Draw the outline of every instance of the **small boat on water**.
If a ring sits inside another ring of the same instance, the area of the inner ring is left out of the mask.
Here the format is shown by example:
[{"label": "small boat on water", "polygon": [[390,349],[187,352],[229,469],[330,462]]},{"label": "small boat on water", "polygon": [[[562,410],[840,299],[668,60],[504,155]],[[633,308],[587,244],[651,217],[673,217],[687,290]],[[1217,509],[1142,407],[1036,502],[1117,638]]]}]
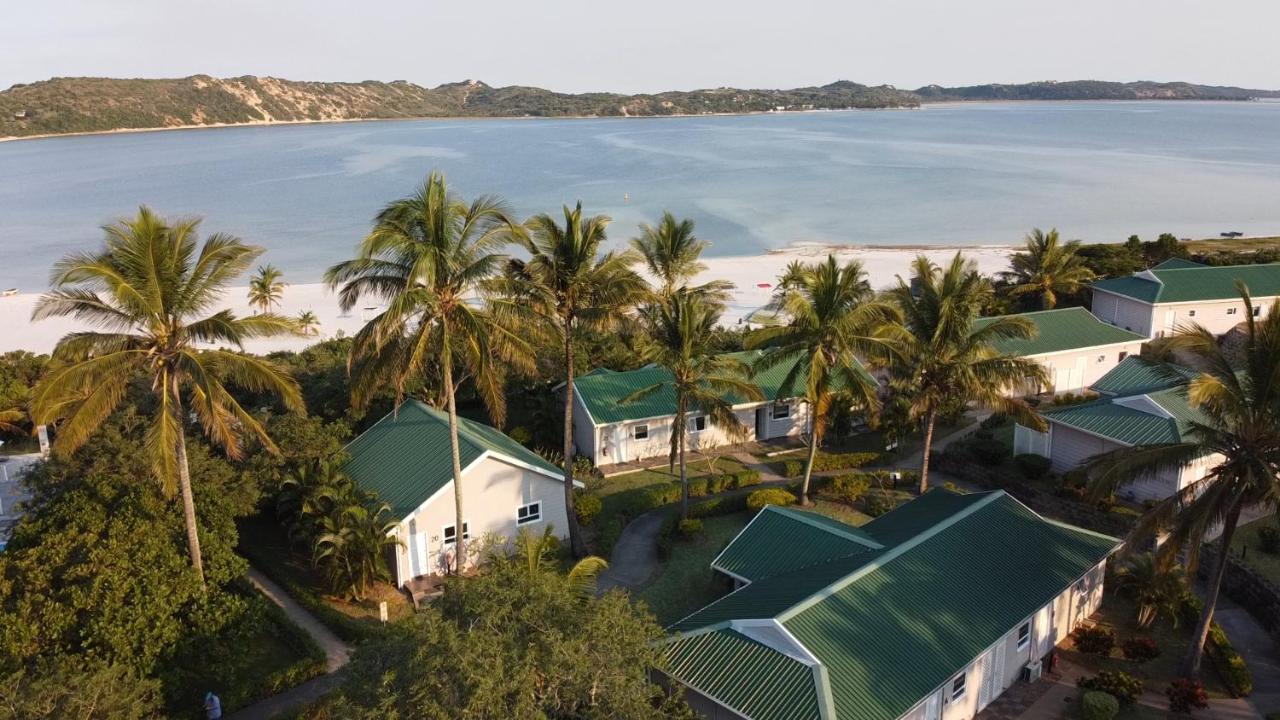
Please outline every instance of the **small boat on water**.
[{"label": "small boat on water", "polygon": [[18,293],[18,288],[8,288],[0,292],[0,297],[7,297],[16,296]]}]

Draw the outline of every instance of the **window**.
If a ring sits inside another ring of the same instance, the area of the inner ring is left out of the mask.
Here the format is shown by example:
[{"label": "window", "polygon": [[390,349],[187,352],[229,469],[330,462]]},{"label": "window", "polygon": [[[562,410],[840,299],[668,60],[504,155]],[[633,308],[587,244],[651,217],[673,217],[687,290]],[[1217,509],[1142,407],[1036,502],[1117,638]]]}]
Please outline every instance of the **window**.
[{"label": "window", "polygon": [[539,522],[541,519],[541,501],[534,502],[520,506],[517,510],[517,526],[522,525]]},{"label": "window", "polygon": [[1195,317],[1196,315],[1196,310],[1192,309],[1188,311],[1188,316],[1191,317]]},{"label": "window", "polygon": [[1227,309],[1227,315],[1233,315],[1237,314],[1237,312],[1238,308],[1232,307],[1231,307]]},{"label": "window", "polygon": [[706,426],[706,416],[700,415],[688,419],[688,431],[691,433],[696,433],[705,430]]},{"label": "window", "polygon": [[1097,363],[1104,363],[1106,359],[1106,358],[1105,354],[1104,354],[1097,356]]},{"label": "window", "polygon": [[645,425],[639,425],[633,426],[633,439],[640,440],[648,439],[648,427],[646,423]]},{"label": "window", "polygon": [[790,417],[790,404],[776,404],[772,406],[771,413],[771,418],[774,420],[785,419]]},{"label": "window", "polygon": [[1252,307],[1252,315],[1255,317],[1259,317],[1262,308],[1261,305]]},{"label": "window", "polygon": [[1118,354],[1118,362],[1122,362],[1129,354],[1128,352],[1122,351]]},{"label": "window", "polygon": [[[443,541],[445,546],[450,546],[456,544],[457,538],[455,525],[449,525],[444,527],[443,532]],[[463,526],[463,537],[466,541],[471,539],[469,532],[469,523],[464,521]]]},{"label": "window", "polygon": [[1017,650],[1025,650],[1030,644],[1030,622],[1027,622],[1018,628],[1017,641]]},{"label": "window", "polygon": [[953,679],[951,690],[951,700],[954,701],[959,699],[964,695],[966,687],[966,677],[965,673],[962,673]]}]

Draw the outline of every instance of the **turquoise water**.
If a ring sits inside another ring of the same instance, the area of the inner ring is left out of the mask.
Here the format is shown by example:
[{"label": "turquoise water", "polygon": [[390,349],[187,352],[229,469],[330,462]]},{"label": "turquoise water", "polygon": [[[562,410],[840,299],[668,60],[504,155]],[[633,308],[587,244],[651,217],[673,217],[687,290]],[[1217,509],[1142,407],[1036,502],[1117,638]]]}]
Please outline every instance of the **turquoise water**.
[{"label": "turquoise water", "polygon": [[953,105],[920,110],[661,119],[416,121],[240,128],[92,136],[0,143],[0,288],[41,289],[50,264],[68,251],[92,247],[100,236],[96,227],[144,202],[167,214],[202,214],[206,231],[229,231],[270,249],[267,255],[293,283],[316,280],[324,267],[348,255],[381,203],[407,193],[432,168],[445,170],[453,187],[467,195],[498,192],[523,216],[581,199],[589,210],[615,217],[611,238],[624,239],[665,208],[694,218],[718,255],[750,254],[796,242],[871,244],[998,244],[1015,242],[1031,226],[1059,226],[1069,237],[1117,242],[1132,233],[1206,236],[1230,229],[1253,234],[1280,233],[1280,103],[1032,103]]}]

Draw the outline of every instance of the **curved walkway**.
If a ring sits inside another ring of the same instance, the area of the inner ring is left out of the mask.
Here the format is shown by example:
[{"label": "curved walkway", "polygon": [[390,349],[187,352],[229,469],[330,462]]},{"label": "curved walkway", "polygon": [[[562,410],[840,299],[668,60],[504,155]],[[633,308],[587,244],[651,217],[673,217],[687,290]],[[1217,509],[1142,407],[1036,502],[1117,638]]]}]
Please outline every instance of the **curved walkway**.
[{"label": "curved walkway", "polygon": [[279,586],[256,568],[250,567],[246,577],[261,593],[281,608],[289,619],[306,632],[324,652],[326,660],[326,674],[313,679],[233,713],[230,717],[234,720],[266,720],[297,709],[315,701],[338,686],[344,677],[339,671],[347,665],[352,650],[308,611],[300,605]]},{"label": "curved walkway", "polygon": [[657,542],[667,511],[659,509],[642,514],[625,527],[611,553],[608,567],[597,580],[597,593],[602,594],[612,589],[618,588],[635,591],[648,582],[658,568]]}]

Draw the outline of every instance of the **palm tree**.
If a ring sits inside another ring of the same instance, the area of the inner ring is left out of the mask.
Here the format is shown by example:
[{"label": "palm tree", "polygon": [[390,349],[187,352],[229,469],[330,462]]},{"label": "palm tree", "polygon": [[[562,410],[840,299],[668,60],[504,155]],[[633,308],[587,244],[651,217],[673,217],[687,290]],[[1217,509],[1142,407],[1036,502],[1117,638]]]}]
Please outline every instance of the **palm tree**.
[{"label": "palm tree", "polygon": [[[658,282],[657,295],[662,296],[670,295],[677,287],[685,285],[697,275],[706,269],[706,265],[700,261],[700,255],[709,246],[708,242],[696,238],[694,234],[694,222],[690,219],[678,220],[669,212],[664,212],[662,220],[657,227],[646,224],[640,224],[641,235],[631,240],[631,246],[641,257],[647,270]],[[717,280],[701,286],[705,291],[723,297],[734,287],[729,281]]]},{"label": "palm tree", "polygon": [[944,270],[921,255],[913,262],[913,285],[901,280],[890,292],[902,310],[906,333],[903,339],[903,363],[898,369],[898,387],[910,391],[913,417],[924,422],[924,440],[919,489],[922,494],[928,487],[929,458],[936,421],[942,409],[955,404],[971,404],[1009,415],[1028,427],[1043,430],[1045,423],[1022,399],[1008,396],[1008,390],[1028,381],[1047,383],[1045,371],[1037,361],[997,352],[992,343],[1004,339],[1032,337],[1036,328],[1026,319],[1008,315],[977,324],[979,310],[992,294],[991,284],[978,273],[975,262],[965,260],[959,251]]},{"label": "palm tree", "polygon": [[[531,577],[547,572],[555,572],[559,565],[555,562],[560,540],[553,534],[552,528],[547,527],[542,534],[532,533],[528,527],[519,530],[513,544],[514,552],[513,556],[501,557],[497,556],[496,552],[502,550],[502,546],[495,546],[495,559],[500,560],[506,559],[515,561],[522,565]],[[568,571],[567,578],[574,593],[584,599],[594,597],[596,590],[596,581],[601,573],[609,567],[607,561],[597,556],[588,556],[577,561]]]},{"label": "palm tree", "polygon": [[709,343],[724,306],[694,289],[680,288],[664,300],[645,309],[644,320],[653,341],[645,350],[645,360],[670,371],[671,378],[628,394],[619,402],[627,404],[658,394],[672,397],[675,405],[671,432],[670,464],[674,466],[678,458],[681,489],[681,518],[688,518],[688,486],[686,450],[691,410],[700,412],[708,423],[726,430],[730,436],[745,436],[746,430],[733,411],[733,401],[757,401],[765,399],[758,386],[749,381],[750,367],[741,361],[716,352]]},{"label": "palm tree", "polygon": [[1057,229],[1051,229],[1047,234],[1037,228],[1024,237],[1024,252],[1015,253],[1011,259],[1012,272],[1006,274],[1015,283],[1009,293],[1015,297],[1030,295],[1039,296],[1041,309],[1055,308],[1059,294],[1073,294],[1079,292],[1084,285],[1096,277],[1076,253],[1081,244],[1078,240],[1061,243]]},{"label": "palm tree", "polygon": [[[362,242],[356,258],[335,265],[325,273],[330,288],[340,288],[340,306],[347,312],[366,296],[386,302],[386,307],[354,336],[348,365],[352,375],[352,403],[363,408],[378,391],[392,387],[398,405],[409,382],[438,369],[449,420],[457,528],[463,526],[464,516],[456,400],[456,370],[463,369],[472,380],[491,417],[499,426],[505,418],[504,375],[497,359],[518,365],[528,361],[527,345],[518,336],[503,329],[488,313],[471,302],[481,284],[499,268],[506,256],[495,252],[512,239],[514,229],[504,205],[495,197],[483,196],[467,204],[449,192],[443,174],[433,172],[414,195],[391,202],[377,215],[374,228]],[[466,538],[458,537],[455,568],[466,567]]]},{"label": "palm tree", "polygon": [[1127,559],[1117,570],[1117,589],[1132,596],[1137,604],[1137,624],[1139,628],[1148,628],[1162,613],[1176,619],[1178,605],[1187,591],[1187,583],[1183,569],[1177,566],[1167,567],[1162,565],[1152,553],[1143,553]]},{"label": "palm tree", "polygon": [[773,347],[755,362],[755,373],[782,365],[789,367],[778,392],[778,397],[803,397],[810,410],[809,450],[800,495],[801,505],[809,505],[808,495],[814,458],[834,403],[838,400],[873,415],[880,406],[878,382],[866,371],[858,358],[880,365],[887,364],[896,352],[894,337],[900,334],[901,313],[892,303],[876,298],[861,263],[856,261],[840,266],[830,254],[825,262],[789,268],[771,306],[789,324],[763,328],[748,335],[747,348]]},{"label": "palm tree", "polygon": [[606,216],[583,216],[581,202],[575,208],[563,207],[563,226],[547,213],[533,217],[525,224],[529,233],[520,240],[530,257],[526,260],[510,259],[502,279],[490,284],[490,304],[506,325],[522,327],[525,332],[540,332],[555,338],[565,353],[565,387],[563,411],[563,443],[564,489],[572,555],[582,557],[587,551],[574,513],[573,458],[573,380],[575,372],[573,343],[580,330],[608,331],[618,326],[628,311],[648,293],[644,281],[631,268],[638,258],[630,253],[600,253],[610,219]]},{"label": "palm tree", "polygon": [[386,548],[400,546],[401,542],[393,533],[398,524],[391,516],[391,507],[384,503],[374,507],[362,498],[339,507],[332,513],[320,519],[320,534],[316,537],[313,549],[313,563],[324,571],[332,590],[356,601],[366,598],[369,586],[375,582],[389,580],[389,571],[385,559]]},{"label": "palm tree", "polygon": [[1145,537],[1159,530],[1169,533],[1159,550],[1161,563],[1168,565],[1185,549],[1190,567],[1196,565],[1200,547],[1211,528],[1221,527],[1215,567],[1208,579],[1206,601],[1181,671],[1190,678],[1199,673],[1205,641],[1211,624],[1230,547],[1243,509],[1260,505],[1273,511],[1280,502],[1280,481],[1276,480],[1280,461],[1280,349],[1280,303],[1274,302],[1264,320],[1254,316],[1254,304],[1245,285],[1236,283],[1245,309],[1246,339],[1239,351],[1238,367],[1210,331],[1199,325],[1184,326],[1167,341],[1169,349],[1192,359],[1188,364],[1204,370],[1187,386],[1188,399],[1203,417],[1189,420],[1189,430],[1182,442],[1123,449],[1089,459],[1090,493],[1097,498],[1149,473],[1179,470],[1195,458],[1211,458],[1215,463],[1202,479],[1157,504],[1136,523],[1131,538]]},{"label": "palm tree", "polygon": [[0,410],[0,433],[17,434],[24,433],[19,424],[27,420],[27,416],[25,412],[18,408]]},{"label": "palm tree", "polygon": [[242,456],[244,438],[253,436],[272,452],[275,448],[262,425],[230,395],[228,383],[256,393],[275,393],[291,411],[304,408],[299,388],[283,368],[266,359],[222,349],[199,349],[199,344],[241,347],[246,340],[291,333],[293,321],[267,312],[243,319],[226,310],[199,316],[218,301],[221,291],[263,251],[229,235],[213,234],[199,245],[196,219],[169,223],[143,206],[136,216],[105,227],[105,247],[101,252],[71,254],[54,265],[51,289],[36,305],[32,318],[71,317],[88,322],[100,329],[74,332],[61,339],[52,355],[64,364],[37,383],[31,403],[32,419],[39,425],[61,420],[55,450],[66,455],[81,447],[125,397],[133,379],[146,378],[158,404],[153,423],[146,434],[145,447],[152,460],[152,473],[167,495],[180,490],[191,562],[203,586],[204,578],[196,516],[188,467],[184,427],[188,410],[193,412],[210,439],[234,460]]},{"label": "palm tree", "polygon": [[267,312],[273,307],[279,305],[286,285],[281,279],[284,274],[273,265],[260,266],[250,280],[248,297],[250,307],[255,308],[255,312]]},{"label": "palm tree", "polygon": [[314,336],[319,334],[320,321],[313,311],[308,310],[300,312],[296,319],[298,332],[304,335]]}]

